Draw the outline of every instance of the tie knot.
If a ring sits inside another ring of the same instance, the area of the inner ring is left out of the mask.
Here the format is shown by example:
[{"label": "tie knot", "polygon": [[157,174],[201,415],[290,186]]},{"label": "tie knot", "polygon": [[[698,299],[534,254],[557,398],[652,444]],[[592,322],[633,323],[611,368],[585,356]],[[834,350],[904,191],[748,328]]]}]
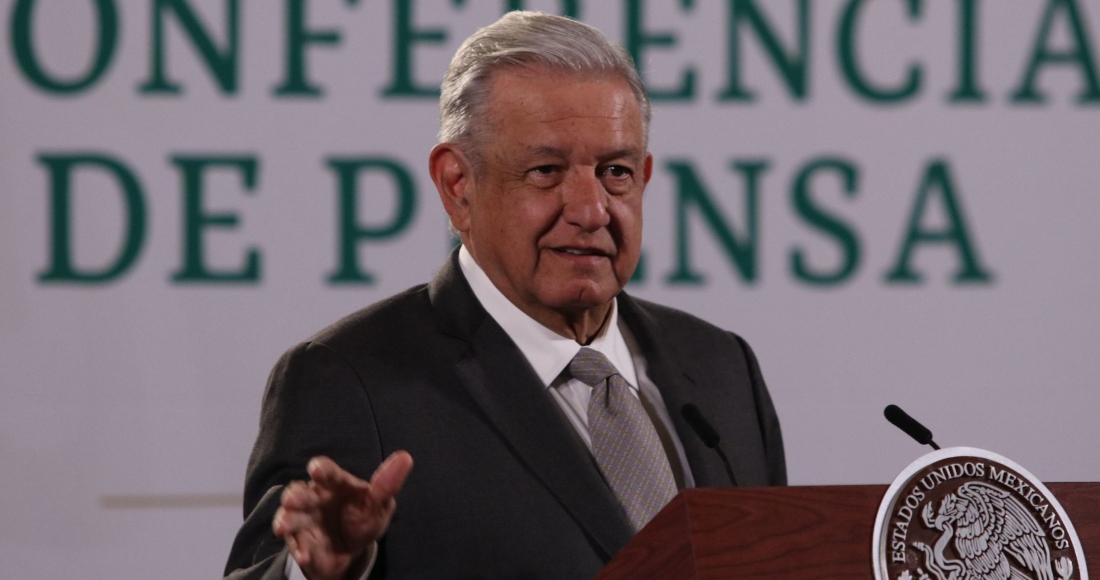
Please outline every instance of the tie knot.
[{"label": "tie knot", "polygon": [[616,368],[602,353],[587,347],[582,347],[569,364],[569,368],[571,375],[589,386],[594,386],[606,380],[611,376],[619,374]]}]

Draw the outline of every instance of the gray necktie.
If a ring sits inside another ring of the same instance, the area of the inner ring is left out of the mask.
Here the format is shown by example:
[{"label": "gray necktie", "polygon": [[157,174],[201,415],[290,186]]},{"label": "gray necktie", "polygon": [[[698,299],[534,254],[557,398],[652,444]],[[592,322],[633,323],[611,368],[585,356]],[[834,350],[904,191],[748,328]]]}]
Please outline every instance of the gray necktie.
[{"label": "gray necktie", "polygon": [[668,459],[654,426],[638,398],[633,395],[627,382],[604,355],[585,346],[570,362],[569,369],[572,376],[594,388],[588,408],[588,423],[594,456],[608,483],[626,512],[635,530],[639,530],[663,507],[673,498],[677,490]]}]

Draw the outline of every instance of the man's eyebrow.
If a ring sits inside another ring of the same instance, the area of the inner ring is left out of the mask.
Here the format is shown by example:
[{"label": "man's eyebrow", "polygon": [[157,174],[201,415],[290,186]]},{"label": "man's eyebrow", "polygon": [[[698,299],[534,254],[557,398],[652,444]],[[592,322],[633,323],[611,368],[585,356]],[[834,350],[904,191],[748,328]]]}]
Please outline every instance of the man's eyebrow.
[{"label": "man's eyebrow", "polygon": [[566,157],[568,154],[566,150],[558,147],[548,146],[529,146],[525,149],[527,154],[534,157],[541,156]]},{"label": "man's eyebrow", "polygon": [[[628,147],[615,150],[599,155],[599,161],[604,162],[610,160],[627,158],[630,159],[636,159],[644,156],[642,150],[634,147]],[[562,148],[551,146],[529,146],[524,150],[528,155],[534,157],[542,156],[559,157],[568,157],[568,151]]]},{"label": "man's eyebrow", "polygon": [[603,161],[626,158],[631,159],[637,159],[644,156],[641,150],[633,147],[623,148],[624,149],[615,150],[600,156],[600,160]]}]

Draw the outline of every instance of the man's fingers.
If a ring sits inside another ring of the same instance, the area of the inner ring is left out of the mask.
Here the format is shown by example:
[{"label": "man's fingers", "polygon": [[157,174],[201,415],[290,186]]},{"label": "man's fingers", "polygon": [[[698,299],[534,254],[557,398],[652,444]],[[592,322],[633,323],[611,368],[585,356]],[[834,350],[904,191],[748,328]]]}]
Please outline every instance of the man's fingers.
[{"label": "man's fingers", "polygon": [[281,497],[281,505],[289,509],[303,510],[316,509],[322,500],[317,492],[304,482],[298,481],[293,481],[284,488]]},{"label": "man's fingers", "polygon": [[[357,493],[368,493],[373,500],[381,502],[393,497],[399,492],[412,468],[413,462],[411,455],[403,450],[392,453],[376,470],[369,483],[353,475],[341,467],[328,457],[318,456],[311,459],[307,468],[313,484],[321,488],[319,496],[322,502],[326,498],[322,497],[327,490]],[[303,501],[307,500],[303,495]]]},{"label": "man's fingers", "polygon": [[356,555],[344,550],[337,550],[334,546],[331,538],[315,527],[310,527],[298,531],[286,537],[287,547],[291,555],[307,576],[329,578],[343,575]]},{"label": "man's fingers", "polygon": [[332,558],[332,548],[330,540],[315,527],[307,527],[296,532],[287,538],[287,547],[294,559],[304,570],[309,568],[318,566],[325,567]]},{"label": "man's fingers", "polygon": [[362,555],[364,549],[384,533],[395,508],[394,497],[402,487],[414,463],[406,451],[398,451],[389,456],[377,469],[369,483],[353,475],[325,456],[314,457],[306,466],[311,481],[307,483],[298,481],[288,484],[281,497],[281,503],[271,523],[274,533],[285,540],[291,555],[308,575],[326,577],[342,573],[351,560]]},{"label": "man's fingers", "polygon": [[371,478],[369,492],[373,500],[382,503],[392,498],[399,492],[411,470],[413,466],[413,459],[408,452],[401,450],[393,453],[380,465]]},{"label": "man's fingers", "polygon": [[273,519],[272,527],[274,532],[277,536],[284,537],[294,534],[306,529],[318,529],[321,525],[321,516],[318,510],[303,511],[289,510],[280,507]]},{"label": "man's fingers", "polygon": [[361,491],[366,488],[367,482],[353,475],[342,468],[335,462],[326,456],[318,456],[311,459],[307,466],[307,470],[313,483],[323,488],[334,490],[343,488],[347,491]]},{"label": "man's fingers", "polygon": [[300,566],[308,565],[308,553],[302,549],[294,535],[289,535],[285,537],[288,550],[295,561]]}]

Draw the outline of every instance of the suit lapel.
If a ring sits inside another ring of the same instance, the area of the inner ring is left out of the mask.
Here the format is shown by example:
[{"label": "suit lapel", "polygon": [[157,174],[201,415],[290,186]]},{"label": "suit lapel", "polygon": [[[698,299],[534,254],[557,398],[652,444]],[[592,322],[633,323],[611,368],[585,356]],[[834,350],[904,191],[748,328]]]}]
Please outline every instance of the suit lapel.
[{"label": "suit lapel", "polygon": [[685,404],[692,403],[703,409],[708,408],[709,401],[699,398],[704,396],[704,390],[694,388],[695,382],[678,361],[674,349],[665,343],[675,344],[676,337],[661,331],[655,319],[644,309],[644,305],[633,299],[625,293],[621,293],[618,298],[619,311],[638,343],[646,360],[647,374],[660,391],[682,445],[694,479],[696,487],[724,487],[732,485],[716,452],[706,447],[698,436],[682,417],[681,409]]},{"label": "suit lapel", "polygon": [[503,330],[480,306],[459,270],[455,253],[433,281],[429,290],[441,331],[469,343],[469,349],[455,365],[456,373],[467,391],[520,461],[555,497],[609,558],[627,544],[633,533],[624,513],[582,444],[520,351]]}]

